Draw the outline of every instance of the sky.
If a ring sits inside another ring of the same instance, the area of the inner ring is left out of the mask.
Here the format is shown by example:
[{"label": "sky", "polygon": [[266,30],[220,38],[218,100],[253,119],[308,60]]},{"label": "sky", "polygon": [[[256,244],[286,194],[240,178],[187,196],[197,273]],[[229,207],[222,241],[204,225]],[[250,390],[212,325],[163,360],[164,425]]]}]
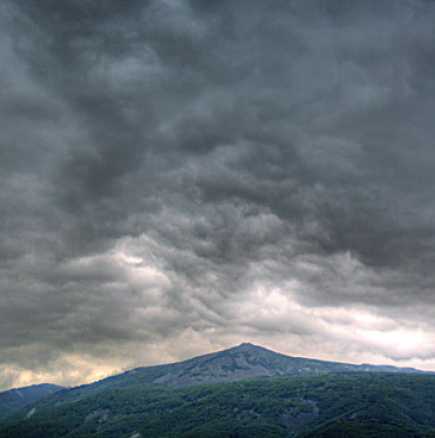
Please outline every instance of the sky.
[{"label": "sky", "polygon": [[360,363],[381,363],[435,370],[435,27],[435,2],[428,0],[219,0],[2,0],[0,10],[0,389],[42,382],[73,385],[94,380],[136,366],[171,362],[249,341],[291,355]]}]

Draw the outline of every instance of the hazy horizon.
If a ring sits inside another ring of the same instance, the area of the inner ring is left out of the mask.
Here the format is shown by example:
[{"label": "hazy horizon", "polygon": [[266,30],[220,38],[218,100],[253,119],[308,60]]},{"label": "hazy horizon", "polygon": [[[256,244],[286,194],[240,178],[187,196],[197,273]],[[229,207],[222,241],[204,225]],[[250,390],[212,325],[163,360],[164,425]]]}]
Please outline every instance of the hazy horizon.
[{"label": "hazy horizon", "polygon": [[209,2],[198,0],[4,0],[0,5],[1,98],[0,175],[0,390],[42,382],[72,385],[88,382],[137,366],[171,362],[249,342],[289,355],[352,363],[384,364],[435,371],[435,143],[435,3],[427,0],[249,0]]}]

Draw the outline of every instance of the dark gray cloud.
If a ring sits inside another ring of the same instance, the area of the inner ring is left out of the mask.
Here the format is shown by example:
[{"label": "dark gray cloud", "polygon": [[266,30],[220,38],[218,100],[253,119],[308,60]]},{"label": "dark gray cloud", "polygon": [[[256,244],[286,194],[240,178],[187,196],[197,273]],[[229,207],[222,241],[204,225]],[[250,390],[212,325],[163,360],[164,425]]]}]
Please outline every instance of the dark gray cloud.
[{"label": "dark gray cloud", "polygon": [[181,0],[147,1],[4,1],[0,7],[1,100],[0,173],[0,272],[1,386],[46,379],[74,383],[135,364],[171,360],[244,340],[255,340],[291,353],[364,361],[408,360],[420,366],[435,367],[433,311],[435,278],[432,272],[435,250],[434,200],[435,128],[432,119],[435,110],[434,3],[422,0],[372,1],[231,1],[209,2]]}]

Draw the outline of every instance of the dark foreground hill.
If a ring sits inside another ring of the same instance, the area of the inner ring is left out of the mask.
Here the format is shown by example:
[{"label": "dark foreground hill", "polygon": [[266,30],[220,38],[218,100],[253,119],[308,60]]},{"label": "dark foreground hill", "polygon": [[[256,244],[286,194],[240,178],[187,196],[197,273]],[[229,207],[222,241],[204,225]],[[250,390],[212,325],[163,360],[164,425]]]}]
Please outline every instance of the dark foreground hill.
[{"label": "dark foreground hill", "polygon": [[48,396],[61,389],[63,389],[61,386],[49,384],[39,384],[20,388],[16,388],[6,391],[0,393],[0,420],[6,417],[12,413],[41,399]]},{"label": "dark foreground hill", "polygon": [[114,438],[237,437],[241,438],[264,437],[322,437],[326,438],[353,437],[429,437],[435,428],[435,377],[424,375],[349,373],[345,374],[327,374],[319,376],[276,377],[176,388],[164,385],[133,384],[94,392],[81,388],[59,392],[14,416],[0,427],[0,437],[5,438]]},{"label": "dark foreground hill", "polygon": [[416,370],[364,365],[354,365],[288,357],[248,343],[241,346],[174,364],[136,369],[92,384],[60,391],[21,410],[0,423],[0,438],[76,438],[105,437],[109,438],[178,437],[418,437],[430,436],[435,427],[435,375],[421,373]]}]

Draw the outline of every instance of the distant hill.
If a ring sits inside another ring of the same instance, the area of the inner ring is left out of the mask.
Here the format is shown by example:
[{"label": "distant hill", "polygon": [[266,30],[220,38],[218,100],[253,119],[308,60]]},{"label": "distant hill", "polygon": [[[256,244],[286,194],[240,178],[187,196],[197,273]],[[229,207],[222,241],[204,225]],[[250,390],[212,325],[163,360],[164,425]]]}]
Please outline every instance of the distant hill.
[{"label": "distant hill", "polygon": [[244,343],[229,349],[197,357],[178,363],[139,368],[134,369],[125,373],[108,378],[96,383],[95,385],[121,385],[131,379],[142,383],[182,386],[204,383],[212,383],[232,381],[261,377],[311,375],[316,375],[328,373],[357,372],[380,372],[422,374],[422,371],[411,368],[400,368],[391,366],[362,364],[358,365],[287,356],[249,343]]},{"label": "distant hill", "polygon": [[367,365],[355,365],[286,356],[252,344],[242,344],[236,347],[173,364],[139,368],[91,384],[69,389],[62,389],[22,409],[0,422],[0,438],[131,438],[226,437],[230,438],[275,437],[335,438],[340,437],[428,437],[435,432],[435,375],[412,369]]},{"label": "distant hill", "polygon": [[0,420],[5,417],[18,410],[54,393],[55,392],[64,388],[60,386],[51,384],[40,384],[24,387],[11,389],[0,393]]}]

